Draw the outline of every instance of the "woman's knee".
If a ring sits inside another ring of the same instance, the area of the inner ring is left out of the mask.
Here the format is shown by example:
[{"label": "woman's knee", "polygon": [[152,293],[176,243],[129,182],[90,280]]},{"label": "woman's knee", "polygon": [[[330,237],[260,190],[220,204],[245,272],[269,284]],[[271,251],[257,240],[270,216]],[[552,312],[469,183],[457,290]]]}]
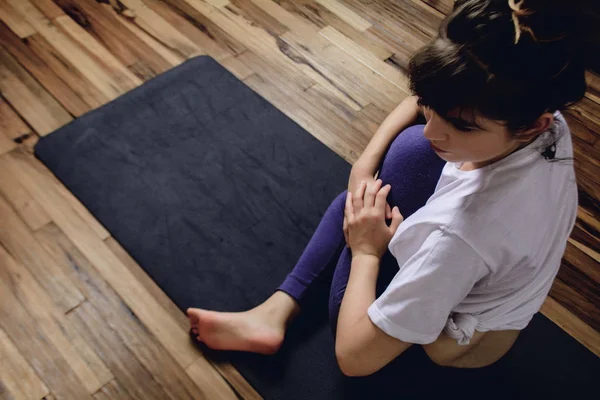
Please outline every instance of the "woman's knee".
[{"label": "woman's knee", "polygon": [[387,201],[393,206],[398,206],[405,219],[425,204],[428,198],[433,194],[445,163],[432,149],[429,142],[423,135],[423,125],[419,125],[408,128],[398,135],[388,150],[382,162],[379,175],[384,184],[389,184],[393,187]]},{"label": "woman's knee", "polygon": [[423,135],[424,125],[416,125],[408,128],[403,131],[394,139],[385,155],[381,165],[381,174],[401,170],[416,170],[424,167],[427,168],[433,163],[443,163],[432,149],[430,143]]}]

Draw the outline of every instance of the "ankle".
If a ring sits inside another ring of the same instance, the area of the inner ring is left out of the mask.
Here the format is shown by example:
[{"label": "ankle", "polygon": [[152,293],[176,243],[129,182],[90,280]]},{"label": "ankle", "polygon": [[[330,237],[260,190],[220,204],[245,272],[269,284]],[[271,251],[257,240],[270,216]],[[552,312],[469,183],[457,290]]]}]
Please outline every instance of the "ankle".
[{"label": "ankle", "polygon": [[291,296],[284,292],[280,291],[276,291],[274,294],[261,304],[253,309],[273,320],[286,326],[300,313],[300,308],[298,304]]}]

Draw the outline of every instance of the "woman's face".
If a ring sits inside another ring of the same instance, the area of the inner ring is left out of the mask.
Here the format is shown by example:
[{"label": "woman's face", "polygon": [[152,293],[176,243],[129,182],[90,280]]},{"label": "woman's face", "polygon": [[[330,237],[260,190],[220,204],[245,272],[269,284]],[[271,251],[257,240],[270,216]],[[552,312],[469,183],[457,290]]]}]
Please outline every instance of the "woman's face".
[{"label": "woman's face", "polygon": [[450,113],[445,119],[432,110],[423,106],[423,112],[427,121],[424,131],[424,135],[431,143],[432,147],[439,157],[448,162],[471,163],[474,168],[480,168],[504,157],[516,150],[524,144],[523,139],[516,139],[505,126],[496,121],[475,115],[475,120],[463,120],[467,115],[471,118],[471,113],[464,113],[460,116],[458,112]]}]

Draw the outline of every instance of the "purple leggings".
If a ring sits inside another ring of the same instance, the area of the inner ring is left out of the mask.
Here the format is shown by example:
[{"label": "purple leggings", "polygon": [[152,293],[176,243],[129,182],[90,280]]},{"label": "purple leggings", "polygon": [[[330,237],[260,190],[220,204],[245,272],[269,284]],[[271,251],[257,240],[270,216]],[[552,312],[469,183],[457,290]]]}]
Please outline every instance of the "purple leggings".
[{"label": "purple leggings", "polygon": [[[335,336],[339,311],[350,273],[351,253],[346,244],[342,230],[346,195],[346,190],[335,198],[327,210],[297,264],[278,289],[292,296],[302,308],[314,291],[329,292],[329,318],[332,331]],[[411,126],[396,137],[388,150],[380,167],[379,177],[384,184],[391,184],[391,191],[387,199],[391,207],[397,206],[405,219],[424,205],[435,189],[445,162],[439,158],[431,148],[429,142],[423,135],[423,125]],[[377,297],[382,293],[399,269],[396,260],[388,250],[382,259],[377,284]]]}]

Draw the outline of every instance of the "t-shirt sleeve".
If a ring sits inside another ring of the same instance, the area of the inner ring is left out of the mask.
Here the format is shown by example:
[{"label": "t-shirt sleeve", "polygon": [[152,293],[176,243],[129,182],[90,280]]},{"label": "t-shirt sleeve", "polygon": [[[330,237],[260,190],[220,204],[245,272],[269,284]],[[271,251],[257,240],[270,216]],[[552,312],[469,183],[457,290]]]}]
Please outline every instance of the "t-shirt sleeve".
[{"label": "t-shirt sleeve", "polygon": [[425,240],[417,252],[404,263],[385,291],[368,309],[368,314],[372,322],[386,333],[404,342],[418,344],[428,344],[434,342],[442,331],[451,312],[468,294],[476,283],[488,273],[488,268],[483,260],[470,245],[454,234],[435,229]]}]

